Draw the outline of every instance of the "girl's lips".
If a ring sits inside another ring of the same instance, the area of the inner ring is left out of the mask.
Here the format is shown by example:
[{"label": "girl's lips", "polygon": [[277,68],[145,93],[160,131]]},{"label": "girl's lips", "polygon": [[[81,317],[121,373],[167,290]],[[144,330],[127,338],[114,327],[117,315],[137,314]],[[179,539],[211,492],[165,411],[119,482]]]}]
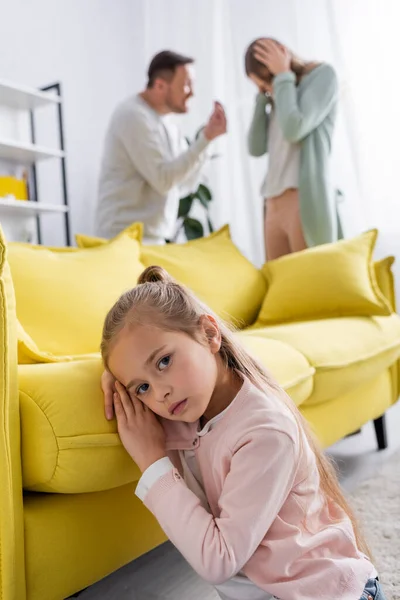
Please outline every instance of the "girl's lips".
[{"label": "girl's lips", "polygon": [[183,411],[187,404],[187,399],[184,400],[176,403],[175,403],[169,407],[169,410],[170,414],[176,415],[181,413]]}]

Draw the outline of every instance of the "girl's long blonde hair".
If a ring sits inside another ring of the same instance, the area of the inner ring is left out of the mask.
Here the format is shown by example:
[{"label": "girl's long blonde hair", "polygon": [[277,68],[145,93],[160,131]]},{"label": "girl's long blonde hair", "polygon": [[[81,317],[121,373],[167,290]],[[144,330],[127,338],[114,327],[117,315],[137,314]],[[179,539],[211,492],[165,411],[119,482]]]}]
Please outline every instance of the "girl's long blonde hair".
[{"label": "girl's long blonde hair", "polygon": [[156,266],[146,268],[139,278],[137,286],[121,296],[106,316],[101,343],[101,353],[105,367],[109,370],[109,358],[112,347],[119,333],[124,327],[142,323],[154,325],[166,330],[184,332],[198,342],[199,323],[202,316],[206,314],[211,315],[216,319],[220,330],[221,340],[220,356],[226,369],[234,370],[247,378],[261,390],[270,389],[283,401],[293,414],[299,427],[303,432],[315,456],[319,474],[321,490],[327,502],[334,501],[348,515],[351,520],[359,550],[370,556],[370,551],[361,533],[354,515],[341,490],[333,464],[322,451],[307,422],[293,402],[264,367],[243,348],[228,326],[186,288],[173,281],[165,270]]}]

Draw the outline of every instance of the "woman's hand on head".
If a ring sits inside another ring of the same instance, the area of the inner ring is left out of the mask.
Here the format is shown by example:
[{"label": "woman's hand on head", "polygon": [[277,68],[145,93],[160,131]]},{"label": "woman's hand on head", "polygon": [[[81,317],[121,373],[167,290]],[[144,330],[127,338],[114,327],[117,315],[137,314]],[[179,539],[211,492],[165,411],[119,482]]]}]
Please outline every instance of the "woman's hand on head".
[{"label": "woman's hand on head", "polygon": [[138,399],[129,395],[122,384],[116,381],[115,386],[116,390],[113,395],[113,401],[115,414],[117,419],[118,431],[121,441],[127,451],[138,466],[141,471],[143,472],[156,461],[166,456],[166,446],[164,429],[154,413]]},{"label": "woman's hand on head", "polygon": [[289,50],[285,47],[271,40],[260,40],[255,44],[254,54],[255,58],[262,64],[267,67],[270,72],[275,76],[281,73],[290,71],[291,57]]},{"label": "woman's hand on head", "polygon": [[105,415],[107,420],[112,420],[114,416],[113,401],[113,395],[115,391],[115,379],[111,373],[107,371],[104,371],[101,377],[101,386],[104,396],[104,401]]}]

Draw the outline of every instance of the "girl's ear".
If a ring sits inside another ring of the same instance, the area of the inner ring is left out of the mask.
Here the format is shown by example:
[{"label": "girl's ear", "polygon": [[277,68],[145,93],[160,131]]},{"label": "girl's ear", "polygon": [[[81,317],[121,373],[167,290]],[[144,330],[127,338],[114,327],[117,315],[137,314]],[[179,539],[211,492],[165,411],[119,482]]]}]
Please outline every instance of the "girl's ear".
[{"label": "girl's ear", "polygon": [[212,354],[217,354],[221,347],[221,334],[220,329],[218,323],[215,318],[211,315],[202,315],[200,318],[200,326],[203,334]]}]

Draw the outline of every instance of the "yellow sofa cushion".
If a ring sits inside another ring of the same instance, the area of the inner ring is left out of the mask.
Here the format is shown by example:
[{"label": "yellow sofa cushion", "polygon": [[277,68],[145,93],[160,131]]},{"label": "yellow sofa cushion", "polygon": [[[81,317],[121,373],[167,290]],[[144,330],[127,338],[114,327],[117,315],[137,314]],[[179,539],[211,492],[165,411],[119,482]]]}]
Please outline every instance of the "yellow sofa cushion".
[{"label": "yellow sofa cushion", "polygon": [[342,240],[336,243],[321,245],[268,262],[264,265],[262,270],[268,283],[268,291],[256,322],[266,325],[270,324],[337,317],[387,315],[391,313],[390,305],[381,292],[377,283],[372,259],[372,255],[377,236],[377,230],[371,230],[351,240]]},{"label": "yellow sofa cushion", "polygon": [[268,339],[262,334],[258,336],[256,332],[250,336],[246,334],[246,331],[237,332],[241,342],[248,352],[258,359],[261,363],[272,375],[291,397],[297,405],[301,405],[309,397],[312,392],[313,386],[313,378],[315,370],[304,356],[297,350],[288,343],[273,339]]},{"label": "yellow sofa cushion", "polygon": [[392,311],[395,313],[396,309],[395,288],[392,266],[395,261],[395,256],[389,256],[374,262],[374,271],[376,280],[379,288],[389,304]]},{"label": "yellow sofa cushion", "polygon": [[[19,391],[20,399],[23,484],[25,489],[44,492],[73,493],[91,492],[108,489],[137,481],[140,476],[139,471],[121,445],[117,432],[115,421],[109,422],[104,418],[103,399],[100,383],[102,365],[99,355],[96,360],[91,360],[46,364],[19,366]],[[314,370],[303,355],[285,342],[245,337],[239,332],[240,338],[248,349],[263,362],[299,405],[311,394]]]},{"label": "yellow sofa cushion", "polygon": [[[64,252],[53,251],[44,247],[15,244],[8,244],[9,259],[16,297],[18,318],[23,329],[41,352],[56,355],[74,355],[98,352],[104,318],[109,309],[121,293],[135,285],[138,277],[144,268],[139,259],[140,249],[139,242],[126,235],[122,235],[113,242],[96,248]],[[25,362],[30,362],[29,358]]]},{"label": "yellow sofa cushion", "polygon": [[373,378],[400,358],[400,317],[394,313],[389,317],[358,317],[329,319],[271,326],[259,329],[255,328],[242,333],[245,335],[279,340],[291,346],[303,355],[315,370],[313,391],[303,405],[316,404],[330,400]]},{"label": "yellow sofa cushion", "polygon": [[91,236],[84,234],[75,234],[75,240],[78,248],[93,248],[110,243],[114,241],[120,237],[126,234],[132,238],[140,242],[142,241],[143,233],[143,224],[139,222],[134,222],[119,234],[110,240],[104,238],[100,238],[95,236]]},{"label": "yellow sofa cushion", "polygon": [[168,244],[164,246],[142,246],[141,259],[145,266],[158,265],[164,267],[177,281],[186,285],[204,302],[222,318],[238,327],[243,327],[254,322],[259,310],[266,291],[266,283],[260,271],[242,255],[231,239],[228,225],[207,237],[191,241],[184,244]]}]

